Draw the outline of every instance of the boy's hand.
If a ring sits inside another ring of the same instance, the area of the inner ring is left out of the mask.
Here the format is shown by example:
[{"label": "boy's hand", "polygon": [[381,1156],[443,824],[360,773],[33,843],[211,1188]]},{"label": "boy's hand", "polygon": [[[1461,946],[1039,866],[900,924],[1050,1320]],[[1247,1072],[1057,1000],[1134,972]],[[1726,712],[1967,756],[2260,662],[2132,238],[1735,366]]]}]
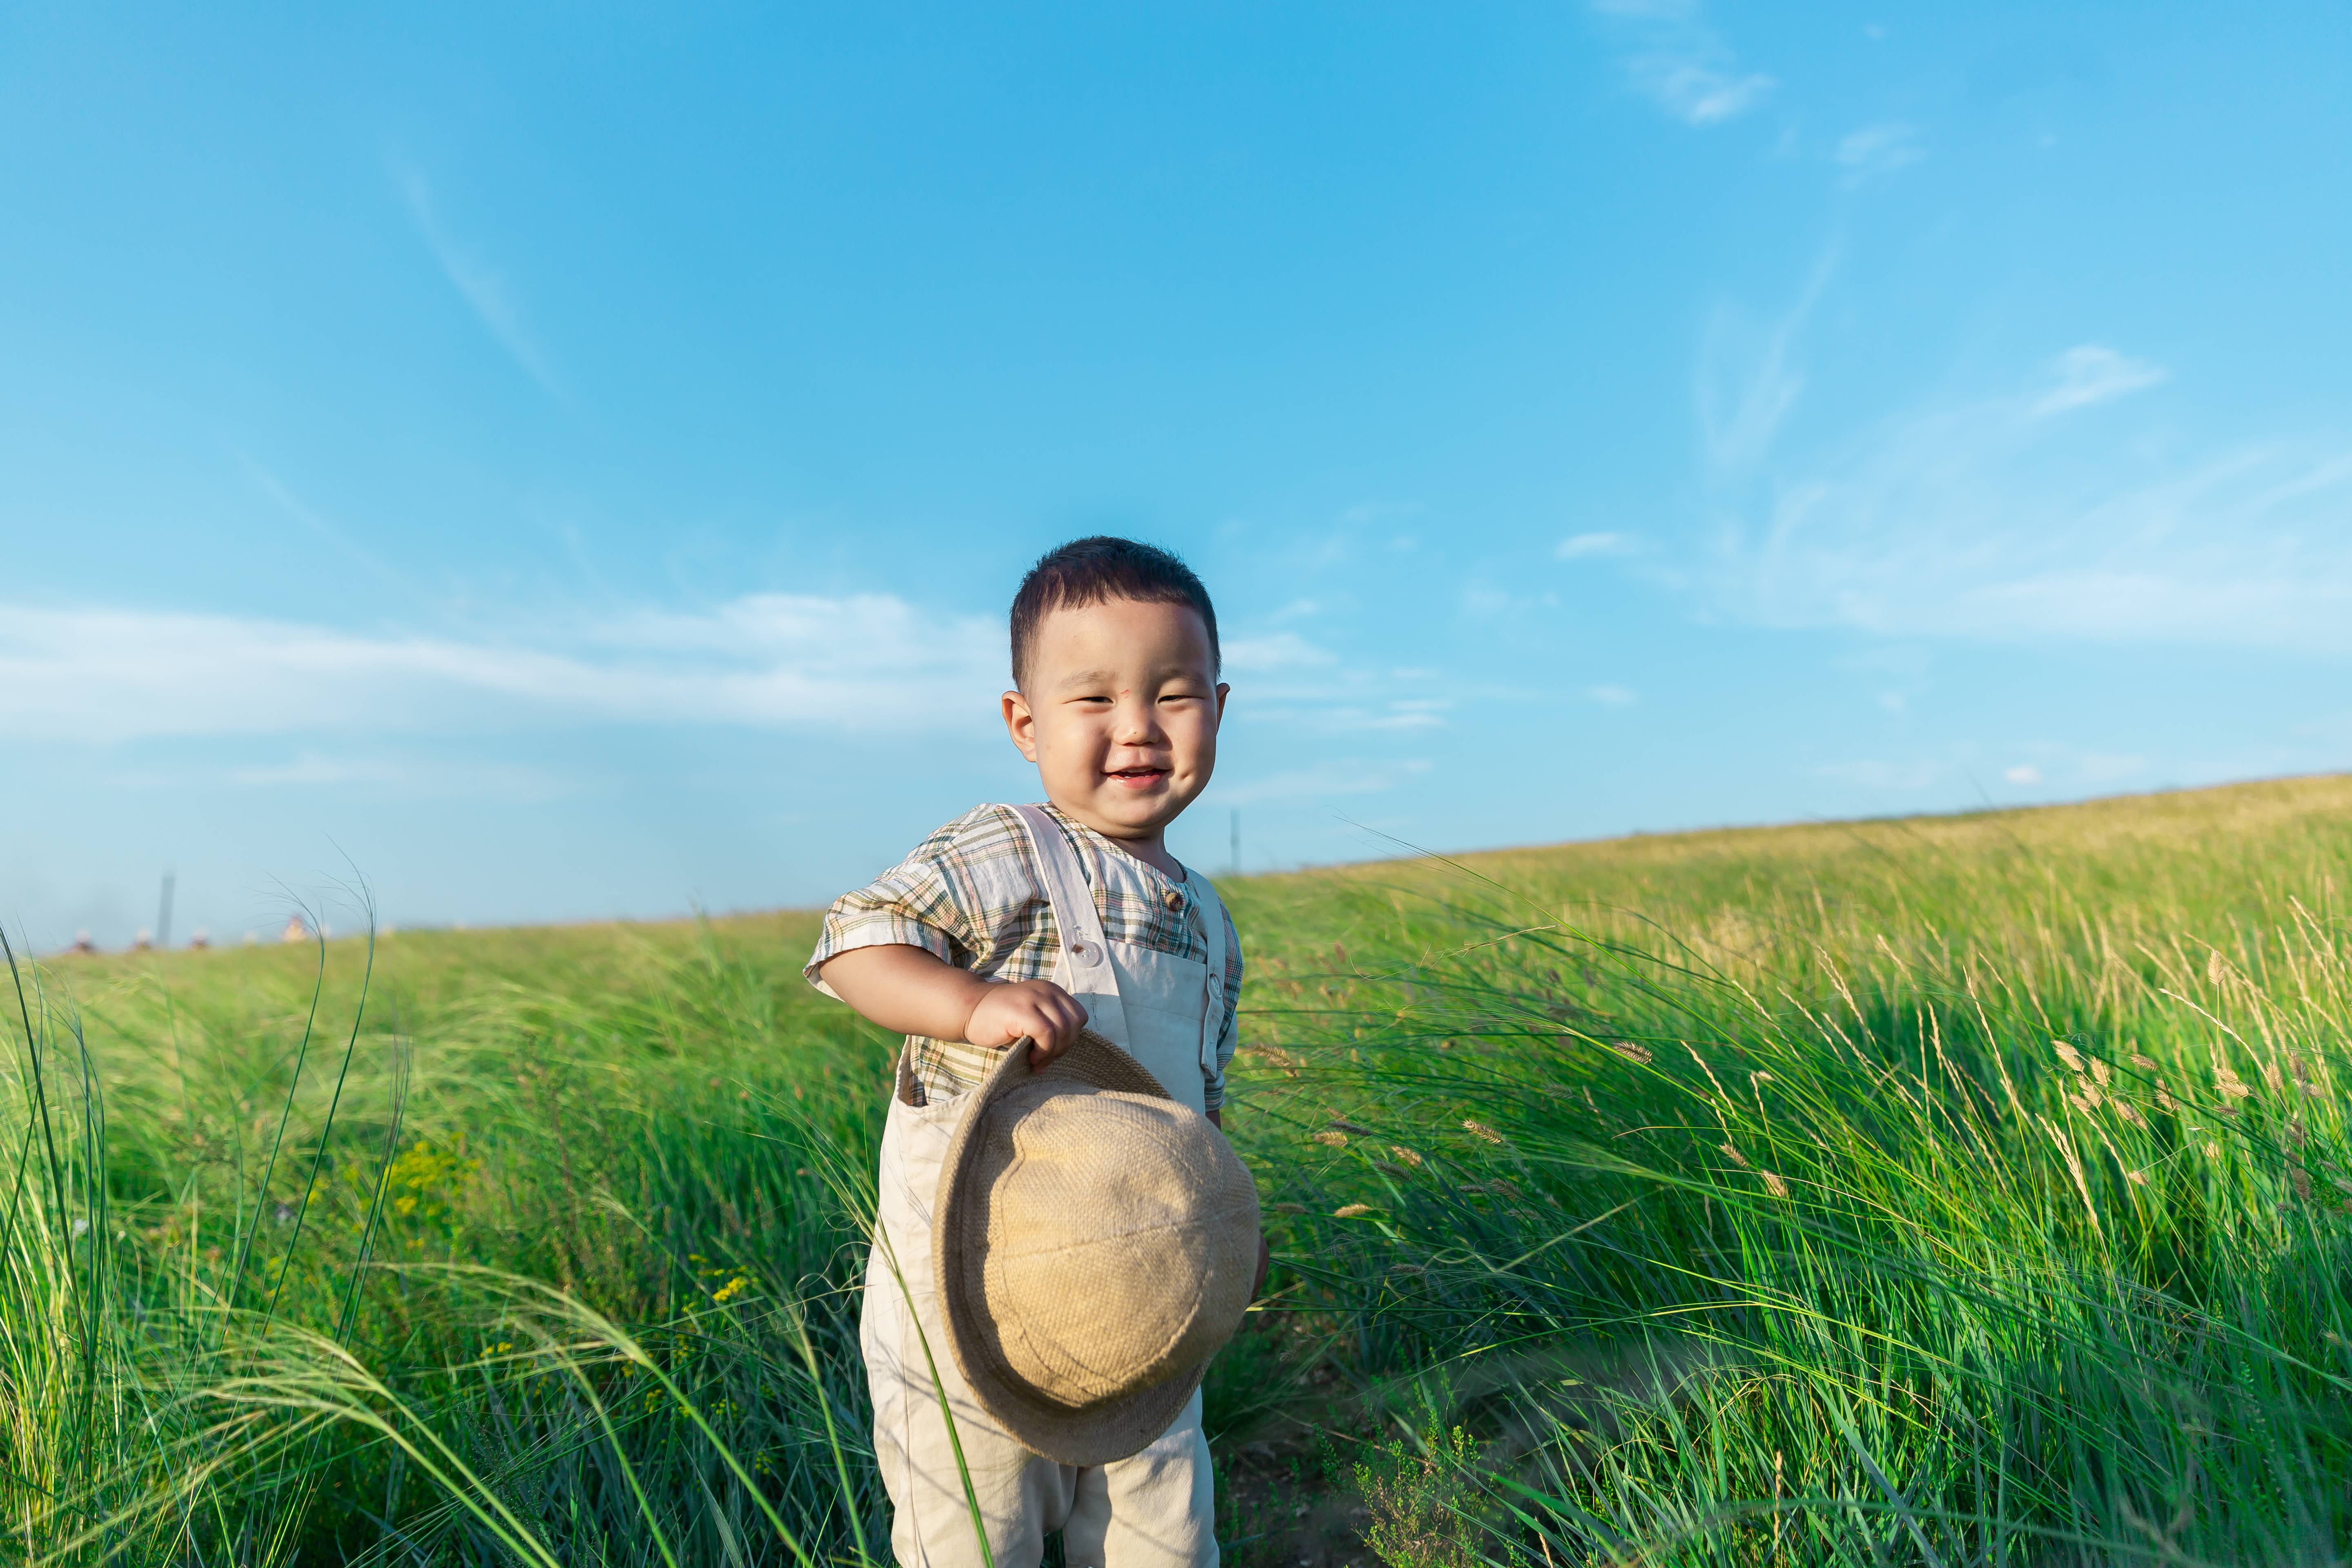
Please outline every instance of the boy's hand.
[{"label": "boy's hand", "polygon": [[966,1021],[962,1037],[968,1043],[992,1049],[1009,1048],[1025,1037],[1034,1043],[1029,1063],[1034,1071],[1066,1050],[1089,1021],[1084,1006],[1053,981],[1038,980],[987,984]]},{"label": "boy's hand", "polygon": [[846,951],[826,961],[820,974],[834,993],[865,1017],[888,1030],[941,1039],[960,1039],[992,1049],[1003,1049],[1026,1037],[1035,1042],[1031,1066],[1041,1066],[1067,1048],[1088,1020],[1083,1006],[1059,986],[1045,979],[1003,984],[987,981],[948,963],[928,951],[909,945],[882,944]]}]

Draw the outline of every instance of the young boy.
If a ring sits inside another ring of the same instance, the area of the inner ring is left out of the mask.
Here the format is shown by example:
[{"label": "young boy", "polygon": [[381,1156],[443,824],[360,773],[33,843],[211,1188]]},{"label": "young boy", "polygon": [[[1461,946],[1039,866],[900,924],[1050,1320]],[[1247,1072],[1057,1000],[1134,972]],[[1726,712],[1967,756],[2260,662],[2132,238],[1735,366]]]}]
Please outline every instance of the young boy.
[{"label": "young boy", "polygon": [[[870,1020],[907,1036],[881,1163],[881,1221],[891,1244],[869,1267],[862,1334],[875,1400],[877,1452],[894,1509],[892,1548],[904,1568],[979,1564],[974,1503],[997,1568],[1034,1568],[1046,1533],[1060,1529],[1070,1568],[1213,1568],[1213,1489],[1198,1391],[1165,1434],[1132,1458],[1087,1468],[1058,1465],[1026,1449],[977,1405],[938,1335],[929,1229],[933,1184],[965,1100],[1003,1051],[1026,1038],[1040,1067],[1089,1028],[1134,1055],[1173,1097],[1221,1125],[1224,1072],[1234,1048],[1241,959],[1237,937],[1212,887],[1167,852],[1164,831],[1209,784],[1224,700],[1213,608],[1198,578],[1171,553],[1122,539],[1094,536],[1051,552],[1024,579],[1010,616],[1013,689],[1001,701],[1012,742],[1039,769],[1046,806],[983,805],[931,834],[900,867],[833,904],[807,975]],[[898,1329],[908,1314],[925,1331],[913,1355]],[[939,1406],[942,1393],[956,1418],[951,1436]]]}]

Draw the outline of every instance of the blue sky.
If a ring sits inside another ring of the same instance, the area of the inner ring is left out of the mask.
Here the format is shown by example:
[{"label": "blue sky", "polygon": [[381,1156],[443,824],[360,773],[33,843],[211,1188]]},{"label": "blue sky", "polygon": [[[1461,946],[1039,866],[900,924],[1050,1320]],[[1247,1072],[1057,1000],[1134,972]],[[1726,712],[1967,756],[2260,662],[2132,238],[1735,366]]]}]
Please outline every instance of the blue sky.
[{"label": "blue sky", "polygon": [[0,13],[0,916],[40,948],[152,924],[159,874],[178,873],[177,936],[261,930],[356,868],[395,923],[571,919],[822,902],[974,802],[1034,794],[995,721],[1004,604],[1028,559],[1074,533],[1127,531],[1181,549],[1218,595],[1234,695],[1219,778],[1171,846],[1220,870],[1236,809],[1248,868],[1473,847],[1696,826],[1958,808],[2341,767],[2352,760],[2352,326],[2341,279],[2352,242],[2352,25],[2339,7],[1769,5],[1610,0],[1586,5],[553,8],[37,5]]}]

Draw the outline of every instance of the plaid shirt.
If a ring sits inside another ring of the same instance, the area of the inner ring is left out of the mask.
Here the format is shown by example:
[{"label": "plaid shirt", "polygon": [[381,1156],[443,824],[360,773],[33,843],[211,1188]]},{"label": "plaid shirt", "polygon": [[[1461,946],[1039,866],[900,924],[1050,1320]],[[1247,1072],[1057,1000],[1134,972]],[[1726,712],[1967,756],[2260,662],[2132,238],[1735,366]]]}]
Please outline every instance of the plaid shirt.
[{"label": "plaid shirt", "polygon": [[[906,860],[864,889],[843,895],[828,909],[820,942],[804,968],[806,978],[831,995],[816,973],[828,958],[859,947],[896,944],[915,946],[987,979],[1008,982],[1051,977],[1063,946],[1032,843],[1015,812],[1004,805],[983,805],[932,833]],[[1187,888],[1049,805],[1047,809],[1074,848],[1107,939],[1206,963],[1205,917]],[[950,1098],[979,1085],[996,1053],[967,1043],[909,1036],[911,1070],[928,1097]],[[1229,918],[1220,934],[1226,946],[1225,1012],[1216,1054],[1217,1073],[1205,1087],[1207,1106],[1222,1105],[1224,1070],[1237,1045],[1237,1002],[1243,966],[1237,935]]]}]

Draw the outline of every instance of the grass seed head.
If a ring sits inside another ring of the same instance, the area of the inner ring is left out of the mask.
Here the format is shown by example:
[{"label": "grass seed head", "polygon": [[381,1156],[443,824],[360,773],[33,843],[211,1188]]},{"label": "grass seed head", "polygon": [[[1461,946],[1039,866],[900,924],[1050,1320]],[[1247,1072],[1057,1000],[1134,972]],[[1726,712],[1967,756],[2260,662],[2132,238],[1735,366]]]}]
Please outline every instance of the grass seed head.
[{"label": "grass seed head", "polygon": [[1610,1043],[1609,1048],[1629,1060],[1638,1065],[1648,1065],[1654,1060],[1652,1050],[1639,1043],[1628,1040],[1619,1040]]},{"label": "grass seed head", "polygon": [[1360,1203],[1351,1203],[1341,1206],[1333,1211],[1333,1218],[1351,1218],[1363,1216],[1372,1212],[1370,1205]]},{"label": "grass seed head", "polygon": [[1503,1135],[1490,1127],[1474,1119],[1465,1119],[1462,1124],[1463,1128],[1476,1137],[1492,1143],[1499,1144],[1505,1142]]},{"label": "grass seed head", "polygon": [[2053,1045],[2060,1059],[2070,1068],[2078,1073],[2085,1071],[2084,1059],[2074,1046],[2063,1040],[2053,1040]]}]

